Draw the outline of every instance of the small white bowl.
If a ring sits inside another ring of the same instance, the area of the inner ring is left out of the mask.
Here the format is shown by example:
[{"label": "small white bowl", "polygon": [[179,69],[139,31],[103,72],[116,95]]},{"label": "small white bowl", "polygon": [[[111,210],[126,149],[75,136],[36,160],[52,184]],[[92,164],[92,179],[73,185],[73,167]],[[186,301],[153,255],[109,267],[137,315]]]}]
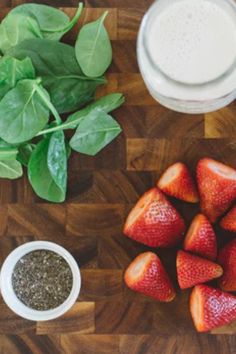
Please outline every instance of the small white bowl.
[{"label": "small white bowl", "polygon": [[[77,299],[81,288],[81,277],[79,268],[75,260],[67,250],[55,243],[43,241],[33,241],[20,246],[10,253],[3,264],[0,275],[0,288],[2,296],[5,302],[9,307],[13,311],[18,315],[26,319],[34,321],[45,321],[54,319],[62,315],[66,312],[73,306]],[[53,309],[45,311],[40,311],[32,309],[23,304],[17,297],[13,289],[12,282],[12,274],[16,264],[24,255],[36,250],[50,250],[62,256],[67,262],[71,269],[73,277],[73,282],[72,289],[70,294],[63,304]]]}]

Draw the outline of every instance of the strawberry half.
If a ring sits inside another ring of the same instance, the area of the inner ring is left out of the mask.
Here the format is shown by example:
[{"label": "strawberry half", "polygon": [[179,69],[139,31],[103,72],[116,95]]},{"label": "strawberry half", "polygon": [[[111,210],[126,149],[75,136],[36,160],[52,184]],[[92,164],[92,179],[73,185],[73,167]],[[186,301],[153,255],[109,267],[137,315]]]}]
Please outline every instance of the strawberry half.
[{"label": "strawberry half", "polygon": [[169,277],[164,268],[158,256],[151,252],[147,252],[141,254],[130,264],[125,273],[124,278],[126,285],[131,289],[137,292],[139,292],[155,299],[159,301],[168,302],[172,301],[176,294],[172,284]]},{"label": "strawberry half", "polygon": [[236,232],[236,206],[234,206],[222,220],[221,219],[220,225],[222,228],[231,232]]},{"label": "strawberry half", "polygon": [[232,295],[210,287],[205,285],[197,285],[193,290],[190,296],[190,310],[193,321],[197,331],[201,332],[205,332],[224,325],[228,324],[236,319],[236,297]]},{"label": "strawberry half", "polygon": [[179,285],[181,289],[186,289],[198,284],[206,282],[219,277],[223,274],[223,270],[221,266],[211,261],[205,259],[180,250],[177,255],[177,274]]},{"label": "strawberry half", "polygon": [[168,168],[161,177],[158,182],[157,185],[164,193],[168,195],[187,202],[193,203],[197,203],[199,200],[197,190],[194,182],[188,169],[186,165],[180,162],[177,162]]},{"label": "strawberry half", "polygon": [[236,239],[234,239],[234,240],[227,244],[220,252],[218,258],[218,262],[222,265],[224,272],[223,276],[219,279],[219,285],[222,290],[227,291],[236,291]]},{"label": "strawberry half", "polygon": [[205,158],[200,160],[197,167],[197,175],[198,187],[200,195],[201,207],[203,214],[205,214],[212,223],[216,221],[218,217],[222,215],[232,204],[236,197],[236,171],[232,168],[214,160],[209,158]]},{"label": "strawberry half", "polygon": [[137,241],[152,247],[171,247],[176,245],[182,238],[185,229],[185,225],[183,219],[177,211],[166,198],[160,190],[155,187],[144,194],[129,214],[124,227],[124,234]]},{"label": "strawberry half", "polygon": [[211,260],[215,260],[217,256],[217,242],[215,233],[210,223],[206,217],[202,214],[198,214],[193,220],[187,233],[186,237],[184,241],[184,250],[194,253]]}]

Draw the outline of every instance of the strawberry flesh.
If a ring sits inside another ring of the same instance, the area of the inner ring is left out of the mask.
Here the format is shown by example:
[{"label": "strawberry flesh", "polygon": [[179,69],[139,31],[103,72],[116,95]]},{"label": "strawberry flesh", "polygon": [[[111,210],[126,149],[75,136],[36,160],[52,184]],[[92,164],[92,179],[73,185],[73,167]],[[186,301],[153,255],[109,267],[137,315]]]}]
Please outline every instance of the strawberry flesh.
[{"label": "strawberry flesh", "polygon": [[168,195],[187,202],[193,203],[197,203],[199,199],[196,187],[194,182],[188,169],[186,165],[180,162],[177,162],[169,167],[163,174],[159,180],[157,185],[164,193]]},{"label": "strawberry flesh", "polygon": [[236,206],[234,206],[222,220],[221,219],[220,225],[222,228],[228,231],[232,232],[236,232]]},{"label": "strawberry flesh", "polygon": [[193,320],[195,326],[198,332],[206,332],[215,328],[228,324],[236,319],[236,297],[232,295],[217,289],[212,288],[208,286],[202,284],[196,286],[193,290],[190,296],[190,310]]},{"label": "strawberry flesh", "polygon": [[218,258],[218,263],[222,265],[224,272],[223,276],[219,279],[219,285],[222,290],[227,291],[236,291],[236,239],[234,239],[234,240],[227,244],[220,252]]},{"label": "strawberry flesh", "polygon": [[200,160],[197,167],[197,175],[198,187],[200,196],[201,206],[202,213],[207,216],[210,222],[214,223],[218,217],[225,213],[234,201],[236,198],[236,170],[230,167],[209,158],[205,158]]},{"label": "strawberry flesh", "polygon": [[211,260],[215,260],[217,256],[217,242],[215,233],[210,223],[206,217],[202,214],[198,214],[193,220],[187,233],[186,237],[184,241],[184,250],[189,251],[193,253],[209,259]]},{"label": "strawberry flesh", "polygon": [[168,302],[173,300],[175,296],[175,291],[169,277],[164,268],[158,256],[151,252],[146,252],[141,254],[136,258],[133,261],[129,266],[126,271],[124,277],[125,282],[128,287],[133,290],[140,293],[153,298],[159,301]]},{"label": "strawberry flesh", "polygon": [[124,227],[124,234],[138,242],[142,243],[151,247],[170,247],[174,246],[182,239],[185,228],[185,223],[180,215],[159,189],[153,188],[144,194],[129,214]]},{"label": "strawberry flesh", "polygon": [[177,273],[179,285],[181,289],[186,289],[198,284],[207,282],[215,278],[219,277],[223,274],[223,270],[221,266],[209,260],[196,256],[184,251],[180,250],[177,255]]}]

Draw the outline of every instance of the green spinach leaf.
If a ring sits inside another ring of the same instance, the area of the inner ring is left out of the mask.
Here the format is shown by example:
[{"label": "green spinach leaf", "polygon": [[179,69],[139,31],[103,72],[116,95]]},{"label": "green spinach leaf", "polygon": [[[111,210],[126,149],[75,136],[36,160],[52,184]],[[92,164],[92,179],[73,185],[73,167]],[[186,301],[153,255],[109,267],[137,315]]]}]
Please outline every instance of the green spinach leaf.
[{"label": "green spinach leaf", "polygon": [[25,40],[31,38],[43,38],[37,21],[30,17],[19,14],[10,14],[0,23],[0,50],[5,53],[12,47]]},{"label": "green spinach leaf", "polygon": [[0,160],[15,160],[18,153],[18,148],[7,143],[4,140],[0,139]]},{"label": "green spinach leaf", "polygon": [[23,170],[21,165],[20,162],[19,162],[15,160],[1,160],[0,163],[0,178],[15,179],[16,179],[22,176],[23,174]]},{"label": "green spinach leaf", "polygon": [[48,90],[53,104],[59,113],[64,113],[74,111],[92,100],[97,86],[105,83],[106,82],[103,77],[94,79],[88,78],[82,73],[81,69],[76,60],[74,48],[71,46],[60,42],[38,39],[24,41],[10,50],[9,54],[19,59],[30,57],[36,70],[37,75],[41,77],[43,86]]},{"label": "green spinach leaf", "polygon": [[93,156],[97,154],[101,150],[120,134],[121,129],[118,123],[109,115],[99,109],[95,109],[80,123],[74,135],[70,141],[70,145],[72,149],[78,152]]},{"label": "green spinach leaf", "polygon": [[77,22],[81,14],[84,4],[80,3],[75,15],[72,20],[62,11],[53,7],[41,4],[35,4],[31,3],[29,4],[23,4],[16,7],[10,13],[17,14],[21,14],[29,16],[37,21],[44,38],[52,40],[60,40],[62,36],[72,28]]},{"label": "green spinach leaf", "polygon": [[98,20],[90,23],[83,26],[78,35],[75,47],[76,55],[77,60],[82,70],[86,76],[91,77],[97,77],[103,75],[111,63],[112,59],[112,49],[110,41],[109,36],[104,25],[104,21],[106,16],[108,12],[105,12]]},{"label": "green spinach leaf", "polygon": [[65,142],[63,132],[56,132],[49,136],[45,137],[42,141],[38,143],[30,158],[28,166],[28,176],[33,189],[38,196],[46,200],[53,202],[64,202],[66,194],[67,170],[67,160]]},{"label": "green spinach leaf", "polygon": [[33,151],[35,147],[35,145],[30,143],[27,143],[27,144],[19,146],[18,150],[17,159],[22,165],[27,167],[29,162],[29,160]]},{"label": "green spinach leaf", "polygon": [[17,82],[23,79],[34,79],[35,77],[35,71],[32,62],[30,58],[26,58],[22,60],[18,60],[12,57],[6,56],[4,56],[0,61],[0,99],[4,98],[3,97],[8,91],[16,86]]},{"label": "green spinach leaf", "polygon": [[123,104],[125,99],[124,98],[123,94],[119,93],[114,93],[106,95],[100,98],[88,105],[83,109],[74,113],[69,116],[63,125],[67,125],[72,129],[76,128],[78,125],[82,120],[84,118],[94,110],[99,109],[105,112],[105,113],[109,113],[119,107]]},{"label": "green spinach leaf", "polygon": [[38,83],[38,80],[22,80],[17,83],[16,87],[9,91],[0,102],[0,137],[7,142],[11,144],[18,144],[32,139],[47,123],[49,118],[49,109],[42,97],[38,92],[38,88],[50,101],[47,91]]}]

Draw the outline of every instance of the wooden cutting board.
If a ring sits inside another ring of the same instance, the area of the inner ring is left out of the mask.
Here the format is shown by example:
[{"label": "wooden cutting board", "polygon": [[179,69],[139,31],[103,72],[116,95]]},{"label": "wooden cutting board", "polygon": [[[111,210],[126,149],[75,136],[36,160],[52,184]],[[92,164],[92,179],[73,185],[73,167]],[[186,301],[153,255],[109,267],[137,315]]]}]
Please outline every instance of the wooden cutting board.
[{"label": "wooden cutting board", "polygon": [[[17,181],[0,180],[0,264],[15,247],[28,241],[37,240],[48,240],[56,242],[69,250],[80,264],[82,272],[82,290],[77,303],[66,315],[56,321],[36,323],[19,318],[10,311],[0,298],[0,354],[26,354],[30,353],[51,354],[63,353],[70,354],[209,354],[236,354],[236,323],[208,334],[197,334],[193,326],[188,309],[188,291],[181,292],[173,302],[166,304],[156,302],[127,290],[122,281],[123,271],[134,257],[148,248],[126,239],[122,234],[122,226],[129,210],[143,192],[154,185],[163,170],[173,162],[180,160],[185,161],[193,172],[199,158],[205,156],[212,157],[236,167],[236,107],[235,103],[220,111],[210,114],[192,116],[173,112],[157,104],[149,95],[140,76],[136,59],[136,37],[142,16],[152,1],[146,0],[86,0],[86,9],[80,23],[87,22],[96,18],[108,7],[109,13],[106,23],[112,42],[114,53],[114,60],[107,76],[109,85],[99,91],[97,95],[119,91],[126,95],[126,104],[116,112],[115,116],[123,128],[123,133],[118,139],[95,158],[74,154],[70,161],[68,195],[66,203],[59,205],[50,204],[38,199],[32,191],[26,177]],[[176,284],[175,263],[175,251],[157,250]],[[44,3],[56,6],[63,6],[67,14],[73,15],[77,0],[45,0]],[[189,223],[198,210],[197,206],[177,203],[177,207]],[[0,0],[1,18],[9,11],[9,7],[26,2],[19,0]],[[220,245],[233,237],[217,230]],[[66,42],[73,42],[76,36],[77,28],[66,38]]]}]

